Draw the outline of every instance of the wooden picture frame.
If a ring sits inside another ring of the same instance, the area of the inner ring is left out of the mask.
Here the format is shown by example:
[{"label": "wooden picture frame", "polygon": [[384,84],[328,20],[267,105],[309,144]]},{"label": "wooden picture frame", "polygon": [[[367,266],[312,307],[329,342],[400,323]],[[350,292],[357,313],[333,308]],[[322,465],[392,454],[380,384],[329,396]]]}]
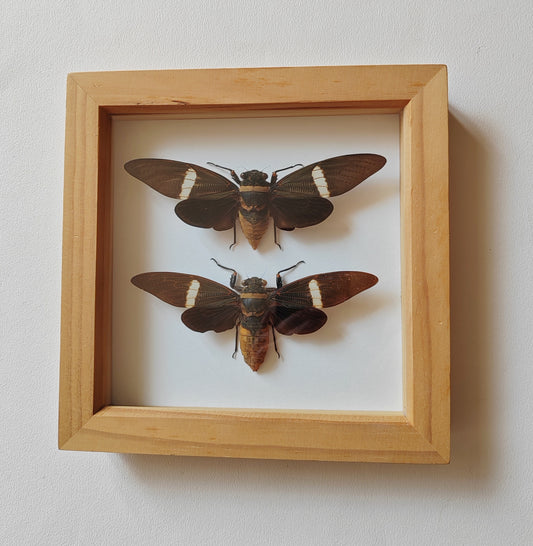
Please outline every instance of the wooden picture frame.
[{"label": "wooden picture frame", "polygon": [[[449,462],[450,426],[448,138],[447,67],[440,65],[414,65],[410,66],[359,66],[80,73],[68,75],[67,95],[59,424],[59,448],[73,450],[231,457],[417,463],[445,463]],[[401,225],[403,412],[322,411],[112,406],[111,401],[112,193],[111,184],[111,121],[114,116],[133,116],[141,118],[204,118],[351,114],[398,113],[400,117],[401,179],[400,183]]]}]

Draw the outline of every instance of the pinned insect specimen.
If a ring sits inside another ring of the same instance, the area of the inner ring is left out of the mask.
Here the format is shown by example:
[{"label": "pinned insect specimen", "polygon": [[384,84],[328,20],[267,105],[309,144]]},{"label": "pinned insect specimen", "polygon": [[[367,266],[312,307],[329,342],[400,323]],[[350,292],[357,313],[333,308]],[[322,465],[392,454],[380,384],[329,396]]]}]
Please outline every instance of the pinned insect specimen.
[{"label": "pinned insect specimen", "polygon": [[234,234],[232,247],[236,240],[236,222],[238,217],[243,232],[253,248],[256,249],[269,224],[269,217],[272,216],[274,224],[274,241],[279,246],[275,228],[287,231],[319,224],[333,212],[333,205],[327,198],[340,195],[352,189],[384,166],[386,158],[375,154],[352,154],[325,159],[299,169],[278,180],[278,172],[299,166],[295,165],[273,172],[269,182],[267,173],[256,170],[245,171],[239,177],[233,169],[209,163],[215,167],[229,171],[232,181],[214,171],[189,163],[163,159],[137,159],[127,162],[124,167],[127,172],[165,196],[182,200],[175,206],[175,212],[180,219],[190,225],[203,228],[212,228],[218,231],[233,229]]},{"label": "pinned insect specimen", "polygon": [[133,284],[172,305],[186,308],[181,317],[183,323],[192,330],[199,332],[213,331],[220,332],[236,327],[235,358],[239,341],[244,360],[256,372],[264,361],[269,343],[269,330],[272,330],[275,350],[279,357],[275,336],[275,331],[285,335],[312,333],[320,329],[327,320],[327,316],[321,309],[337,305],[376,284],[379,278],[369,273],[353,271],[341,271],[312,275],[285,285],[282,284],[281,273],[291,270],[302,262],[278,272],[276,276],[276,288],[267,288],[267,281],[257,277],[246,278],[240,286],[236,286],[237,272],[219,264],[213,259],[220,267],[232,272],[229,288],[214,281],[196,275],[168,272],[151,272],[139,274],[130,280]]}]

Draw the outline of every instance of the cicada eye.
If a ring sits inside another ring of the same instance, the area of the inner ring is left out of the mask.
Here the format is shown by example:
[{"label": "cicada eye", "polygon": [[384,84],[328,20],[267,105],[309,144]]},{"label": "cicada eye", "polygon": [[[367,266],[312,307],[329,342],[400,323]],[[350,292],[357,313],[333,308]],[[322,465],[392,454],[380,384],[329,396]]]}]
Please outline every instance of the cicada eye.
[{"label": "cicada eye", "polygon": [[261,281],[262,287],[266,287],[267,283],[267,281],[263,279]]},{"label": "cicada eye", "polygon": [[265,173],[262,173],[262,177],[264,181],[265,180],[268,178],[268,175]]},{"label": "cicada eye", "polygon": [[247,177],[246,174],[248,173],[244,172],[241,172],[240,175],[241,178],[245,178]]}]

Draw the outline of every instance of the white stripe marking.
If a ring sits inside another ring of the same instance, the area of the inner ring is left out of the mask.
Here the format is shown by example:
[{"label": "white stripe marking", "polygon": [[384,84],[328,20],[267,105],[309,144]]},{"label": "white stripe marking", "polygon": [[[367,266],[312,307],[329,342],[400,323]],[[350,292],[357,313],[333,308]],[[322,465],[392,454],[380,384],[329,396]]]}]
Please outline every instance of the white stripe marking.
[{"label": "white stripe marking", "polygon": [[185,307],[190,308],[194,306],[198,293],[200,285],[199,281],[193,279],[190,283],[187,291],[186,298]]},{"label": "white stripe marking", "polygon": [[320,289],[316,280],[311,280],[308,285],[311,294],[313,307],[321,309],[323,306]]},{"label": "white stripe marking", "polygon": [[197,174],[195,170],[190,167],[186,172],[181,191],[179,195],[179,199],[186,199],[188,198],[196,180]]},{"label": "white stripe marking", "polygon": [[312,173],[313,180],[318,191],[321,197],[330,197],[330,193],[328,187],[326,178],[323,171],[318,165],[313,168]]}]

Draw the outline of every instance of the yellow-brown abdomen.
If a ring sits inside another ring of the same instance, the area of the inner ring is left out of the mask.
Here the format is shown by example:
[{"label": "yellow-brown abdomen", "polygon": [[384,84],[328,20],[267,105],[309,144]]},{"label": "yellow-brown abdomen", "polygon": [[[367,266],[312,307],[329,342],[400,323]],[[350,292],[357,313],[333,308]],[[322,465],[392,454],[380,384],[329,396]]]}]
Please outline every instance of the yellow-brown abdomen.
[{"label": "yellow-brown abdomen", "polygon": [[239,211],[239,219],[242,231],[254,250],[256,249],[261,239],[267,230],[268,228],[269,219],[268,215],[261,213],[254,215],[250,213]]},{"label": "yellow-brown abdomen", "polygon": [[253,371],[257,371],[265,359],[269,343],[269,332],[268,328],[262,328],[252,335],[251,331],[245,328],[241,324],[239,331],[240,347],[245,361]]}]

